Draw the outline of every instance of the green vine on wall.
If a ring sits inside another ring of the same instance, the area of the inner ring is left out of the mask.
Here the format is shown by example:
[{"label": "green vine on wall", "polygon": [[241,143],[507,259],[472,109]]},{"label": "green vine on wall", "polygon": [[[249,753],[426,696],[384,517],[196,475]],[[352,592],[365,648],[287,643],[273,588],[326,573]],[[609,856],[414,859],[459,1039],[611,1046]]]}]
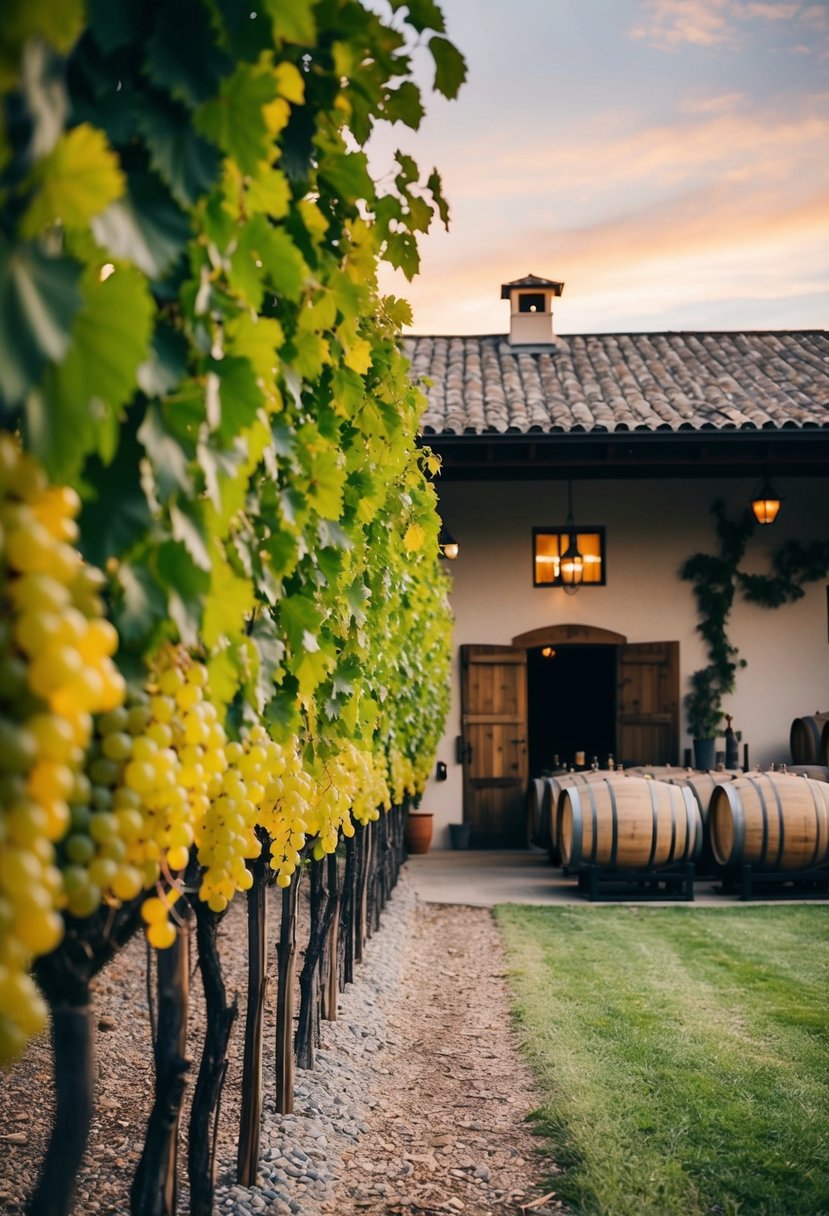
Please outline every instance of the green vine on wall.
[{"label": "green vine on wall", "polygon": [[701,739],[715,737],[723,716],[722,699],[735,691],[737,669],[747,666],[737,648],[728,639],[726,628],[738,589],[746,601],[771,609],[803,597],[803,584],[825,577],[829,570],[829,541],[816,541],[806,545],[789,540],[772,555],[770,574],[749,574],[738,569],[749,542],[758,524],[747,509],[738,521],[728,520],[723,501],[718,499],[712,505],[720,551],[713,555],[698,553],[689,558],[681,568],[680,577],[693,583],[700,619],[697,629],[707,645],[709,664],[691,675],[691,690],[686,699],[689,729],[693,737]]}]

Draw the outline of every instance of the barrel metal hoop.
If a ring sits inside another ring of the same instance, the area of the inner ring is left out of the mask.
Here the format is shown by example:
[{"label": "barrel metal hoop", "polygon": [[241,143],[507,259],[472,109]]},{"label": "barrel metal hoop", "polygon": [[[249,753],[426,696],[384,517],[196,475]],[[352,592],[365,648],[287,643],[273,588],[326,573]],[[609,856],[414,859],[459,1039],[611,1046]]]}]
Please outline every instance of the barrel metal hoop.
[{"label": "barrel metal hoop", "polygon": [[[671,837],[669,858],[672,862],[676,860],[678,818],[676,809],[677,799],[684,805],[684,796],[682,792],[683,787],[671,784],[669,788],[669,796],[671,815]],[[687,849],[687,832],[686,834],[686,851]],[[685,853],[682,854],[684,859]]]},{"label": "barrel metal hoop", "polygon": [[592,826],[592,839],[591,850],[589,859],[591,863],[595,864],[597,860],[598,844],[598,810],[596,804],[593,783],[585,781],[581,788],[583,792],[586,792],[590,807]]},{"label": "barrel metal hoop", "polygon": [[686,842],[682,860],[696,859],[701,851],[702,835],[702,821],[699,802],[696,796],[696,792],[692,787],[684,786],[682,790],[686,816]]},{"label": "barrel metal hoop", "polygon": [[812,866],[819,865],[821,861],[821,856],[824,846],[822,839],[822,831],[823,821],[825,817],[826,805],[821,797],[818,797],[818,783],[806,778],[815,813],[815,844],[812,857]]},{"label": "barrel metal hoop", "polygon": [[735,860],[741,860],[744,854],[745,838],[745,818],[742,800],[731,784],[719,785],[719,789],[724,794],[732,810],[732,847],[730,855],[724,864],[729,865],[733,864]]},{"label": "barrel metal hoop", "polygon": [[569,869],[578,869],[582,862],[583,828],[583,817],[578,788],[574,786],[562,790],[562,796],[566,793],[570,803],[572,822],[571,850],[569,859],[567,863]]},{"label": "barrel metal hoop", "polygon": [[[618,839],[618,818],[617,803],[613,783],[606,780],[604,783],[608,791],[611,805],[611,830],[612,834],[611,845],[610,865],[615,867],[617,859]],[[594,846],[597,839],[597,835],[594,835]],[[594,860],[596,855],[595,846],[594,848]],[[595,816],[595,804],[594,806],[594,818]]]},{"label": "barrel metal hoop", "polygon": [[653,781],[648,781],[647,783],[651,805],[652,819],[652,832],[651,845],[647,868],[652,869],[656,853],[658,832],[658,819],[657,808],[654,796],[654,787],[656,783]]},{"label": "barrel metal hoop", "polygon": [[779,831],[779,838],[776,862],[774,868],[778,869],[783,861],[785,846],[785,825],[783,807],[778,788],[773,782],[772,784],[778,813]]},{"label": "barrel metal hoop", "polygon": [[768,817],[765,811],[765,796],[762,788],[754,778],[748,776],[748,780],[751,786],[755,789],[761,805],[764,809],[762,816],[761,846],[760,855],[757,862],[758,866],[765,866],[768,848]]}]

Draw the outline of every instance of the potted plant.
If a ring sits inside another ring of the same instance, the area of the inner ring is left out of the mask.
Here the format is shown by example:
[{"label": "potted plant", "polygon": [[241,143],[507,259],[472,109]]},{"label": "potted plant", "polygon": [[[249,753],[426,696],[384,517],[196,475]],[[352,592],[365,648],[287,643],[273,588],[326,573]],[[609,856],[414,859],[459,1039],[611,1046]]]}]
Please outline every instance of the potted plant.
[{"label": "potted plant", "polygon": [[716,756],[716,741],[722,719],[721,690],[716,669],[712,666],[695,671],[691,677],[691,691],[685,699],[689,731],[692,737],[694,753],[694,767],[703,770],[714,769]]},{"label": "potted plant", "polygon": [[420,810],[419,801],[414,808],[410,808],[407,816],[404,833],[404,840],[407,851],[412,854],[420,854],[428,852],[431,844],[433,831],[433,812]]}]

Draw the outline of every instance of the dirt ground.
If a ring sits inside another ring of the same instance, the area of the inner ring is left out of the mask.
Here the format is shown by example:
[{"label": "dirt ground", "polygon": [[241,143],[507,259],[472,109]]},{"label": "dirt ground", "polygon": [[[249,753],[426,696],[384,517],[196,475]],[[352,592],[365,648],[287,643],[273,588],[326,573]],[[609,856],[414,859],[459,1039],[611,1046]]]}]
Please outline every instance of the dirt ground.
[{"label": "dirt ground", "polygon": [[[299,1213],[339,1216],[352,1211],[376,1215],[462,1213],[470,1216],[517,1216],[525,1210],[543,1216],[564,1211],[554,1193],[556,1166],[544,1156],[526,1118],[537,1100],[509,1018],[503,952],[491,914],[483,909],[423,904],[406,887],[402,898],[392,900],[384,915],[401,917],[394,903],[404,905],[405,924],[397,926],[400,979],[378,1004],[379,1050],[375,1062],[354,1056],[353,1067],[365,1070],[360,1086],[364,1133],[338,1150],[343,1166],[323,1203],[298,1193]],[[95,1002],[98,1037],[98,1097],[90,1144],[79,1178],[74,1213],[120,1216],[129,1212],[128,1189],[140,1153],[153,1090],[147,1000],[145,945],[136,938],[97,980]],[[48,1133],[52,1100],[51,1051],[46,1035],[0,1081],[0,1213],[19,1216],[33,1186]],[[232,1042],[219,1136],[219,1181],[232,1182],[241,1067],[242,1007]],[[232,908],[223,925],[222,955],[229,989],[244,993],[245,919],[243,906]],[[192,1038],[198,1043],[201,1011],[197,979],[193,979]],[[364,966],[382,966],[383,927],[369,944],[374,953]],[[273,1041],[273,1010],[269,1011],[265,1040]],[[233,1211],[229,1197],[221,1202],[222,1211]]]}]

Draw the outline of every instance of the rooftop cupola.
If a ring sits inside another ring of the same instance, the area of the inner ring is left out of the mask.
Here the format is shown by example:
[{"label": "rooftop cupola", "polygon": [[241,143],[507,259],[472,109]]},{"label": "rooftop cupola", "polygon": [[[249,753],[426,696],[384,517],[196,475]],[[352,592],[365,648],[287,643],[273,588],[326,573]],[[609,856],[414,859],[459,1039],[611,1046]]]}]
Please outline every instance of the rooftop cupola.
[{"label": "rooftop cupola", "polygon": [[501,298],[510,300],[510,321],[509,344],[513,346],[549,346],[554,344],[552,299],[562,295],[565,284],[528,274],[523,278],[501,285]]}]

